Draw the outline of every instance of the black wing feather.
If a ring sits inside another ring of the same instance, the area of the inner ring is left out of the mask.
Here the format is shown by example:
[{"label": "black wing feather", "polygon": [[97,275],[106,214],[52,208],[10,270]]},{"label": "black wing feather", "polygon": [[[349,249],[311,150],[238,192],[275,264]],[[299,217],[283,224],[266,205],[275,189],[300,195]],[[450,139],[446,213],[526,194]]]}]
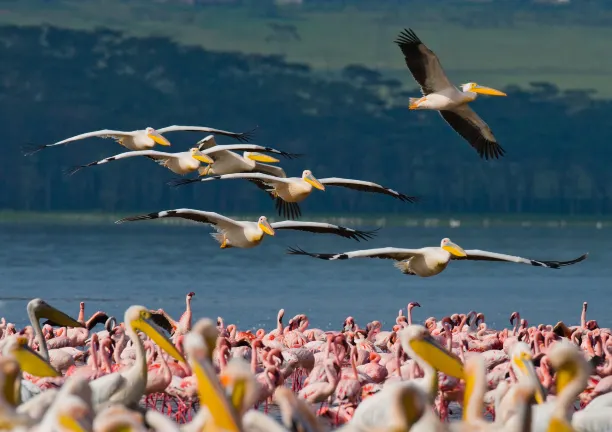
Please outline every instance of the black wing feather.
[{"label": "black wing feather", "polygon": [[283,217],[290,220],[298,220],[301,216],[301,210],[298,203],[293,203],[284,201],[280,197],[276,197],[275,203],[278,214]]},{"label": "black wing feather", "polygon": [[425,46],[412,29],[404,29],[397,38],[395,42],[400,48],[404,55],[406,64],[414,78],[420,86],[423,94],[426,95],[434,92],[435,90],[427,82],[427,72],[426,65],[429,60],[426,54],[421,50],[421,46],[435,56],[435,54]]},{"label": "black wing feather", "polygon": [[372,239],[381,228],[374,229],[376,230],[366,231],[356,230],[342,226],[328,227],[276,227],[272,226],[275,230],[286,229],[296,230],[309,232],[326,233],[335,234],[345,238],[352,239],[357,241],[364,240],[366,241]]},{"label": "black wing feather", "polygon": [[287,249],[287,253],[293,255],[304,255],[325,260],[338,259],[348,259],[348,256],[345,254],[333,254],[313,253],[309,253],[298,247],[293,248],[291,247]]},{"label": "black wing feather", "polygon": [[216,225],[217,222],[201,214],[195,214],[183,212],[179,212],[175,210],[167,210],[169,211],[156,212],[124,218],[117,221],[114,223],[119,224],[125,222],[158,219],[158,218],[175,217],[190,220],[201,223]]},{"label": "black wing feather", "polygon": [[476,124],[472,123],[469,119],[462,116],[453,111],[444,110],[439,112],[440,114],[448,124],[472,146],[477,151],[481,158],[483,158],[487,160],[494,159],[504,156],[505,151],[497,142],[489,140],[483,136],[482,132]]},{"label": "black wing feather", "polygon": [[172,335],[174,332],[174,328],[165,316],[164,314],[157,311],[150,311],[151,315],[151,318],[156,325],[165,330],[170,334]]},{"label": "black wing feather", "polygon": [[588,256],[588,253],[587,253],[577,258],[569,261],[546,261],[530,260],[533,266],[538,266],[556,269],[560,269],[561,267],[575,264],[585,260]]},{"label": "black wing feather", "polygon": [[389,188],[372,186],[362,184],[354,183],[347,183],[343,182],[337,183],[326,181],[324,183],[325,186],[335,186],[344,187],[349,189],[358,190],[364,192],[379,193],[388,195],[400,200],[404,202],[408,202],[413,203],[418,202],[421,198],[414,196],[409,196]]}]

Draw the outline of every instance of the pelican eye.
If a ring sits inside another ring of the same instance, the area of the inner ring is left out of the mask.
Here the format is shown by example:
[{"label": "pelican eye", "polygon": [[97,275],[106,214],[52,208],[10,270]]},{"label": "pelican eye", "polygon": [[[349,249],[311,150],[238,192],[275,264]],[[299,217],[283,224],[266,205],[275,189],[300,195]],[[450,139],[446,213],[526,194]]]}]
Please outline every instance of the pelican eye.
[{"label": "pelican eye", "polygon": [[28,341],[28,338],[24,336],[19,336],[21,337],[17,337],[16,340],[18,345],[23,346],[27,345]]},{"label": "pelican eye", "polygon": [[530,354],[526,352],[522,352],[520,355],[521,359],[524,360],[531,360],[531,356]]},{"label": "pelican eye", "polygon": [[145,319],[145,320],[150,318],[151,316],[150,312],[146,311],[142,311],[140,314],[141,319]]}]

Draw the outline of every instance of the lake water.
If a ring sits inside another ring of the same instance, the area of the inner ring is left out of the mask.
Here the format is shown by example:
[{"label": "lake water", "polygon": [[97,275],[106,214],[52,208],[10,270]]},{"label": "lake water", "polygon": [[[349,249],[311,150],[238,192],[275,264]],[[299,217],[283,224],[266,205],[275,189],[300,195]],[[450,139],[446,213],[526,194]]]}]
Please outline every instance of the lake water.
[{"label": "lake water", "polygon": [[[80,301],[86,301],[86,316],[100,309],[123,320],[123,311],[132,304],[141,304],[152,309],[163,308],[177,320],[183,310],[186,292],[196,292],[193,302],[194,317],[224,317],[226,324],[235,323],[241,328],[274,328],[277,309],[284,308],[289,318],[301,312],[309,315],[311,326],[340,329],[343,320],[350,315],[362,326],[375,318],[388,328],[393,324],[398,311],[411,301],[418,301],[423,308],[413,310],[416,321],[474,310],[485,313],[489,326],[500,328],[509,326],[508,317],[515,310],[531,323],[579,323],[582,301],[589,301],[588,317],[607,327],[612,325],[611,247],[612,230],[590,228],[400,228],[383,228],[373,241],[359,242],[329,235],[280,232],[273,238],[267,237],[259,247],[250,250],[222,249],[210,238],[208,226],[167,226],[144,221],[128,224],[74,225],[0,224],[0,315],[20,326],[27,324],[25,306],[30,299],[38,297],[76,317]],[[394,268],[392,261],[368,259],[329,262],[307,257],[285,255],[286,246],[299,246],[310,252],[339,252],[368,248],[391,246],[414,248],[439,245],[440,240],[447,236],[466,249],[482,249],[543,260],[568,260],[590,251],[590,257],[584,262],[558,270],[508,263],[476,262],[451,262],[445,272],[432,278],[407,277]]]}]

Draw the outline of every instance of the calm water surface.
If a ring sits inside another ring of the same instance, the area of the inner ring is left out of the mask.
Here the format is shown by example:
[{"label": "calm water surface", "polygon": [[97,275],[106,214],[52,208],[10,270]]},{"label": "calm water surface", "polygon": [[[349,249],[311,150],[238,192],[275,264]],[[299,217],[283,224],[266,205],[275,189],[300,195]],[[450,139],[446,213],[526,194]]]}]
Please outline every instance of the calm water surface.
[{"label": "calm water surface", "polygon": [[[208,236],[209,228],[200,226],[167,226],[144,222],[123,225],[50,225],[0,224],[0,315],[20,326],[27,324],[25,307],[30,298],[39,297],[74,316],[78,314],[78,301],[86,301],[86,316],[100,309],[123,320],[123,311],[132,304],[141,304],[152,309],[163,308],[177,319],[184,309],[184,299],[187,291],[197,292],[193,301],[194,317],[221,317],[244,328],[274,327],[277,310],[284,307],[288,316],[306,312],[312,326],[339,329],[345,317],[353,316],[361,326],[377,318],[389,327],[400,309],[411,301],[419,301],[423,308],[413,310],[415,319],[420,322],[430,316],[441,317],[456,312],[483,311],[490,326],[507,327],[510,313],[517,310],[531,323],[579,322],[582,301],[589,301],[589,318],[597,319],[600,325],[612,326],[611,247],[612,231],[587,228],[384,228],[373,241],[359,242],[328,235],[278,232],[275,238],[267,237],[259,248],[249,250],[222,249]],[[392,261],[359,259],[339,262],[331,262],[285,254],[286,246],[297,246],[313,252],[340,252],[358,249],[391,246],[414,248],[437,245],[446,236],[465,248],[489,250],[543,260],[568,260],[590,251],[590,257],[580,264],[558,270],[508,263],[472,262],[452,262],[444,273],[431,279],[404,275],[394,268]]]}]

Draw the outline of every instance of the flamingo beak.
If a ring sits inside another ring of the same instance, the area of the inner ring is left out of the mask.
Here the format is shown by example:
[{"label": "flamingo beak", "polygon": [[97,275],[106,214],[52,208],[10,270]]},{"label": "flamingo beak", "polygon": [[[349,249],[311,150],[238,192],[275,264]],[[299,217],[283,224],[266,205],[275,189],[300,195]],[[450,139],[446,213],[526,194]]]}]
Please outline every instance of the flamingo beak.
[{"label": "flamingo beak", "polygon": [[474,85],[470,90],[472,92],[480,94],[495,96],[507,96],[507,94],[501,91],[488,87],[478,85]]},{"label": "flamingo beak", "polygon": [[275,232],[267,220],[266,220],[258,223],[259,228],[267,234],[271,236],[275,236]]},{"label": "flamingo beak", "polygon": [[148,336],[162,349],[179,362],[186,362],[186,361],[177,349],[150,318],[143,318],[141,317],[131,323],[133,328],[142,331]]},{"label": "flamingo beak", "polygon": [[447,244],[441,247],[452,255],[458,257],[466,257],[467,255],[464,249],[452,242],[448,242]]},{"label": "flamingo beak", "polygon": [[324,191],[326,189],[325,188],[311,173],[303,178],[304,180],[305,181],[314,187],[320,190]]},{"label": "flamingo beak", "polygon": [[537,403],[540,404],[544,403],[546,399],[546,394],[544,389],[536,373],[535,368],[533,364],[531,355],[527,353],[523,352],[513,358],[512,361],[523,374],[532,382],[536,385],[535,394],[534,396]]},{"label": "flamingo beak", "polygon": [[195,151],[192,156],[195,159],[201,162],[209,164],[213,164],[214,160],[207,155],[199,151]]},{"label": "flamingo beak", "polygon": [[205,343],[202,337],[196,334],[188,333],[185,338],[185,345],[187,349],[193,348],[193,352],[200,355],[190,356],[190,365],[196,378],[198,393],[202,406],[207,406],[216,430],[222,430],[230,432],[240,432],[240,422],[236,413],[225,395],[222,387],[210,362],[205,359],[206,347]]},{"label": "flamingo beak", "polygon": [[428,363],[435,369],[440,371],[447,375],[460,379],[464,378],[464,369],[460,359],[455,355],[445,350],[432,336],[426,336],[421,339],[414,339],[410,341],[410,345],[416,354]]},{"label": "flamingo beak", "polygon": [[279,160],[275,158],[265,154],[256,152],[245,152],[245,157],[252,160],[257,162],[268,163],[275,163],[280,162]]},{"label": "flamingo beak", "polygon": [[146,135],[156,143],[163,146],[169,146],[171,145],[169,141],[167,139],[157,132],[153,132],[153,133]]},{"label": "flamingo beak", "polygon": [[50,364],[28,346],[26,337],[17,337],[16,339],[17,343],[11,346],[10,352],[17,362],[22,370],[34,376],[43,377],[59,377],[63,375],[54,369]]}]

